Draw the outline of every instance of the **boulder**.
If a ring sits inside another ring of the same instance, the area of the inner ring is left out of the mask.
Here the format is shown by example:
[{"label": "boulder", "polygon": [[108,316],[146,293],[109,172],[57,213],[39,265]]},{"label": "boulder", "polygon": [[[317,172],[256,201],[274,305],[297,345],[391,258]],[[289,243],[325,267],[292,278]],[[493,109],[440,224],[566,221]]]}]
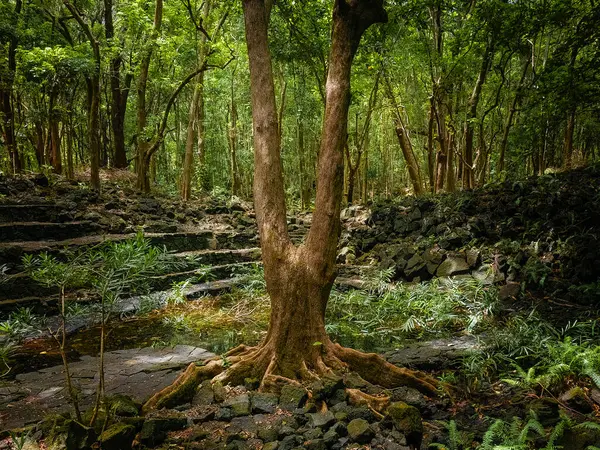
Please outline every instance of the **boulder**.
[{"label": "boulder", "polygon": [[117,423],[110,427],[101,434],[99,439],[100,445],[103,450],[118,450],[130,448],[134,439],[136,434],[136,430],[134,426],[122,423]]},{"label": "boulder", "polygon": [[302,406],[306,400],[308,396],[307,390],[299,386],[295,386],[290,384],[282,387],[280,397],[280,406],[284,409],[291,411]]},{"label": "boulder", "polygon": [[166,438],[169,431],[176,431],[184,428],[187,426],[188,422],[186,417],[176,416],[178,417],[162,417],[148,418],[144,423],[141,431],[139,435],[139,439],[142,444],[149,446],[155,446],[163,442]]},{"label": "boulder", "polygon": [[391,421],[395,429],[405,436],[408,444],[419,448],[420,446],[423,434],[423,427],[421,415],[418,409],[403,402],[393,402],[387,407],[386,414]]},{"label": "boulder", "polygon": [[252,395],[251,400],[251,408],[253,414],[269,414],[274,412],[277,406],[278,402],[278,396],[274,394],[270,393],[261,393],[257,392]]},{"label": "boulder", "polygon": [[366,420],[362,419],[354,419],[348,424],[347,428],[348,436],[352,441],[360,444],[364,444],[368,443],[372,440],[375,435],[375,433],[370,424]]},{"label": "boulder", "polygon": [[250,406],[250,399],[248,394],[241,394],[228,399],[223,402],[223,407],[227,407],[230,408],[234,417],[244,416],[249,415],[251,411]]},{"label": "boulder", "polygon": [[335,423],[336,419],[334,415],[330,410],[324,413],[319,412],[306,414],[309,419],[308,423],[311,427],[315,428],[317,427],[321,428],[325,428]]},{"label": "boulder", "polygon": [[593,407],[585,393],[581,387],[574,387],[563,393],[560,397],[560,401],[565,404],[570,408],[583,414],[587,414],[593,411]]},{"label": "boulder", "polygon": [[438,268],[436,273],[438,277],[448,277],[460,274],[463,274],[468,272],[470,268],[466,261],[463,257],[455,255],[449,255],[441,264]]}]

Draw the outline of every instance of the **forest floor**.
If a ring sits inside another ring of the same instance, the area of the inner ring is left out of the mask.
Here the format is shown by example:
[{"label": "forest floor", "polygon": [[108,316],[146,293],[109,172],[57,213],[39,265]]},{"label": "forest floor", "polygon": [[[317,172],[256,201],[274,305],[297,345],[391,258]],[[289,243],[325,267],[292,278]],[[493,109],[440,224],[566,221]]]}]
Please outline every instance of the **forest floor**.
[{"label": "forest floor", "polygon": [[[598,335],[600,294],[600,171],[587,169],[518,182],[507,182],[471,192],[378,202],[367,207],[353,206],[342,211],[343,233],[339,249],[339,274],[327,313],[328,332],[339,343],[363,350],[380,352],[392,363],[429,372],[456,387],[453,398],[432,399],[408,388],[387,392],[392,399],[417,408],[425,426],[421,431],[381,418],[367,408],[351,406],[342,389],[356,386],[355,379],[336,380],[335,389],[314,386],[309,389],[312,398],[323,397],[321,407],[297,392],[293,409],[284,399],[254,395],[252,382],[243,388],[201,388],[191,402],[170,412],[140,420],[128,419],[140,443],[149,447],[162,445],[186,448],[371,448],[404,449],[422,440],[421,449],[436,443],[447,448],[491,448],[502,445],[518,448],[551,448],[551,444],[577,450],[600,445],[599,427],[593,427],[600,415],[600,351]],[[58,349],[48,330],[57,328],[58,289],[28,277],[21,267],[23,254],[46,254],[68,260],[68,250],[96,248],[104,241],[129,242],[141,226],[151,243],[169,250],[169,264],[146,280],[143,291],[124,292],[111,307],[107,370],[112,375],[110,394],[128,394],[138,403],[171,381],[189,359],[180,354],[220,354],[240,343],[258,343],[266,328],[269,308],[260,265],[260,252],[251,204],[236,199],[208,198],[187,203],[164,196],[141,196],[121,181],[109,182],[100,195],[62,179],[41,177],[0,180],[0,264],[3,276],[0,288],[0,342],[6,374],[0,386],[0,429],[38,422],[43,413],[68,409]],[[66,290],[71,312],[67,321],[70,359],[86,406],[91,404],[98,350],[98,293],[88,285]],[[292,239],[300,243],[310,224],[310,214],[293,214],[288,220]],[[128,362],[141,355],[145,362],[129,384]],[[383,392],[374,386],[359,386],[372,393]],[[39,425],[31,434],[41,437]],[[127,440],[131,429],[121,430]],[[175,358],[166,367],[164,358]]]}]

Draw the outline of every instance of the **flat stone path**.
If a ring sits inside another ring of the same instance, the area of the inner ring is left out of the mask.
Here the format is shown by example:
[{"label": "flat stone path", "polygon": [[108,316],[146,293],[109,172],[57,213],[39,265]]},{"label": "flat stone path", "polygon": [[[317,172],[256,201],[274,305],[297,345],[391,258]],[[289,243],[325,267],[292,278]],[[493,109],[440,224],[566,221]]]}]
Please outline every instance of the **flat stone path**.
[{"label": "flat stone path", "polygon": [[[171,384],[180,373],[182,368],[193,362],[205,360],[216,355],[203,349],[185,345],[178,345],[174,347],[133,349],[113,351],[105,354],[105,379],[107,395],[126,394],[140,402],[144,402],[155,392]],[[0,383],[0,431],[20,427],[38,421],[48,414],[67,411],[71,408],[69,395],[65,385],[63,365],[17,375],[15,381]],[[83,356],[79,361],[70,363],[70,370],[73,382],[78,387],[80,394],[80,404],[82,411],[88,408],[94,403],[98,378],[97,373],[99,362],[99,357]]]}]

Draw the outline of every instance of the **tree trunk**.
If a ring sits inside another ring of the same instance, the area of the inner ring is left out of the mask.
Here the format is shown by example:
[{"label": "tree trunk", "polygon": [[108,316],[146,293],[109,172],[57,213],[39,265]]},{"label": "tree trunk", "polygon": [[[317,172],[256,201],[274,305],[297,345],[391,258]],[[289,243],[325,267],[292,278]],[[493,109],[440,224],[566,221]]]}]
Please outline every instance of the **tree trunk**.
[{"label": "tree trunk", "polygon": [[[15,33],[9,40],[8,45],[7,63],[8,61],[7,71],[0,81],[0,115],[2,118],[2,131],[11,164],[12,173],[18,173],[22,170],[22,166],[18,150],[15,134],[15,120],[13,106],[13,85],[16,68],[16,53],[18,41]],[[22,7],[22,0],[16,0],[14,9],[15,17],[20,15]]]},{"label": "tree trunk", "polygon": [[473,189],[475,186],[475,170],[473,156],[474,124],[477,114],[477,109],[483,86],[486,80],[494,53],[494,37],[490,35],[490,39],[485,50],[483,57],[479,74],[473,91],[469,99],[465,127],[465,155],[463,167],[463,187],[466,189]]},{"label": "tree trunk", "polygon": [[404,157],[409,175],[415,195],[421,195],[423,190],[419,166],[415,156],[412,144],[402,118],[402,113],[394,95],[390,81],[386,74],[384,74],[385,88],[386,93],[389,100],[392,105],[395,127],[395,131],[402,153]]},{"label": "tree trunk", "polygon": [[[191,185],[194,172],[194,141],[197,141],[199,158],[203,159],[204,153],[204,72],[201,72],[197,77],[192,100],[190,107],[187,127],[185,151],[181,191],[182,199],[186,201],[190,199],[191,193]],[[207,35],[200,32],[198,48],[198,68],[204,65],[207,55]],[[210,13],[211,7],[211,1],[205,1],[202,14],[202,20],[206,21]],[[204,162],[200,160],[200,165]]]},{"label": "tree trunk", "polygon": [[263,0],[243,0],[250,70],[255,161],[254,196],[267,288],[271,301],[270,325],[264,341],[257,347],[240,346],[226,354],[227,369],[222,358],[215,358],[201,368],[192,363],[173,385],[158,393],[145,404],[144,411],[169,405],[187,399],[201,380],[212,377],[224,383],[238,384],[248,377],[260,378],[262,390],[276,389],[283,382],[312,381],[335,371],[356,370],[367,380],[390,387],[401,383],[411,385],[429,393],[435,392],[436,382],[429,377],[393,366],[375,354],[364,354],[332,343],[325,330],[325,310],[335,275],[335,260],[340,227],[340,212],[343,182],[343,149],[347,133],[347,117],[350,95],[350,67],[362,33],[373,23],[386,20],[386,15],[379,0],[359,0],[349,3],[345,0],[335,0],[331,55],[326,89],[327,97],[320,151],[316,202],[312,225],[305,243],[297,247],[292,244],[287,231],[285,199],[273,78],[267,35],[267,17]]},{"label": "tree trunk", "polygon": [[152,35],[149,42],[143,58],[140,64],[140,72],[137,84],[137,123],[136,127],[137,137],[137,151],[136,166],[137,178],[136,185],[139,190],[146,193],[150,192],[150,180],[149,176],[151,157],[149,154],[151,146],[145,130],[147,122],[146,95],[150,64],[154,46],[160,32],[162,22],[163,0],[156,0]]},{"label": "tree trunk", "polygon": [[[230,167],[232,188],[231,192],[233,196],[239,196],[241,187],[241,183],[237,159],[237,143],[238,139],[237,132],[237,120],[238,118],[237,109],[234,96],[234,80],[235,72],[231,81],[231,92],[230,115],[230,122],[228,125],[228,140],[230,152]],[[278,136],[280,132],[278,128]]]},{"label": "tree trunk", "polygon": [[504,129],[499,151],[498,172],[501,173],[505,170],[505,157],[509,134],[513,124],[513,120],[522,94],[525,80],[531,60],[529,56],[525,62],[521,77],[514,97],[509,110]]},{"label": "tree trunk", "polygon": [[563,167],[566,169],[570,169],[572,165],[573,147],[573,140],[575,125],[576,107],[574,107],[568,112],[567,123],[565,130],[563,149]]},{"label": "tree trunk", "polygon": [[[123,88],[121,85],[121,77],[120,73],[122,61],[120,54],[111,59],[109,73],[111,94],[110,115],[113,136],[114,152],[114,162],[113,164],[115,168],[125,168],[128,166],[125,142],[124,125],[129,88],[132,77],[128,74],[126,77]],[[114,39],[113,6],[113,0],[104,0],[105,30],[106,40]]]}]

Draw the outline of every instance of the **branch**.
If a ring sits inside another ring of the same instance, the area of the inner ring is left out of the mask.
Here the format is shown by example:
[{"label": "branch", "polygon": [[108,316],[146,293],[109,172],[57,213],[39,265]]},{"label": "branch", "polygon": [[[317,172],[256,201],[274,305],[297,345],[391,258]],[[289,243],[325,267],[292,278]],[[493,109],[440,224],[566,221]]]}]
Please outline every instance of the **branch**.
[{"label": "branch", "polygon": [[183,80],[172,94],[168,101],[158,132],[157,138],[144,157],[149,160],[152,155],[157,151],[161,143],[163,142],[168,122],[168,118],[170,111],[178,96],[185,86],[199,74],[208,70],[216,68],[221,69],[225,69],[235,58],[232,56],[224,65],[213,65],[206,62],[199,68],[190,74]]}]

